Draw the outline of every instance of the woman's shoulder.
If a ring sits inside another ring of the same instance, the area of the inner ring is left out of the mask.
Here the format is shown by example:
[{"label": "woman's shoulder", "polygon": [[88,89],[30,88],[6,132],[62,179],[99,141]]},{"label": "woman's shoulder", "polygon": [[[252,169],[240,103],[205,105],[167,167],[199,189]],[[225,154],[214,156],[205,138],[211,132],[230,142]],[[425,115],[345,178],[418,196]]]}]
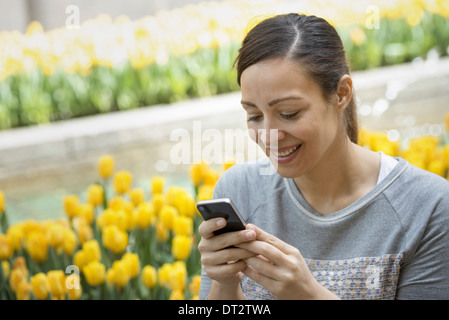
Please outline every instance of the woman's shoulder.
[{"label": "woman's shoulder", "polygon": [[449,216],[449,181],[438,175],[415,166],[400,158],[401,164],[405,168],[396,180],[392,181],[391,185],[384,191],[384,195],[386,195],[390,203],[399,211],[404,211],[408,212],[407,217],[412,211],[422,217],[428,212],[430,214],[440,214],[448,218]]},{"label": "woman's shoulder", "polygon": [[449,181],[444,178],[443,177],[431,172],[415,166],[407,162],[407,167],[401,180],[402,183],[406,185],[413,190],[418,190],[423,193],[441,194],[447,197],[449,190]]}]

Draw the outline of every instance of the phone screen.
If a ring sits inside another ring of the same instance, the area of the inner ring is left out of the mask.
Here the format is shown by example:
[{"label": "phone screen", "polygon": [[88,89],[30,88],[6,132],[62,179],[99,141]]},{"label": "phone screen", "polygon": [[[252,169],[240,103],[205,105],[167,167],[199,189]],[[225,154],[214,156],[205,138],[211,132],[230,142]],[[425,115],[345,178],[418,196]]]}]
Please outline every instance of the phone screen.
[{"label": "phone screen", "polygon": [[214,232],[217,235],[228,232],[243,230],[245,229],[245,225],[243,220],[241,216],[235,207],[229,199],[225,198],[225,199],[206,200],[198,202],[197,207],[200,213],[205,220],[221,217],[226,219],[227,223],[225,227],[221,229]]}]

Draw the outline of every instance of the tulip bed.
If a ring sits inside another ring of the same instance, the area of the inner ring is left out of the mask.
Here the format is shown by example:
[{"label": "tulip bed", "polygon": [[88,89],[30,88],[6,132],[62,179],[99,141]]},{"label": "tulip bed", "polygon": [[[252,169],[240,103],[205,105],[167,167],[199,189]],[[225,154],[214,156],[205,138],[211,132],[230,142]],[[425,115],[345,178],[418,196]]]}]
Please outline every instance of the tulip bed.
[{"label": "tulip bed", "polygon": [[[215,182],[221,173],[205,163],[192,165],[190,171],[195,195],[177,186],[166,186],[163,177],[155,176],[150,181],[150,194],[146,195],[142,189],[132,187],[132,175],[127,171],[114,172],[114,158],[106,155],[100,158],[98,166],[101,182],[88,186],[86,199],[82,199],[77,195],[68,195],[62,200],[66,216],[60,219],[45,221],[28,220],[9,225],[5,207],[4,195],[0,190],[0,261],[0,299],[195,299],[198,295],[201,265],[197,248],[199,237],[197,230],[201,219],[195,205],[197,201],[211,198]],[[229,168],[233,163],[223,164],[223,170]],[[114,190],[108,195],[106,190]]]},{"label": "tulip bed", "polygon": [[194,97],[208,96],[238,90],[233,63],[244,34],[259,16],[296,11],[322,16],[335,25],[342,38],[354,71],[410,61],[417,57],[425,58],[430,50],[441,56],[448,54],[449,38],[449,6],[447,0],[392,0],[376,1],[376,5],[357,4],[353,2],[337,3],[330,1],[303,1],[296,3],[286,0],[270,0],[266,1],[249,0],[203,3],[170,11],[166,11],[134,21],[124,16],[113,19],[105,14],[81,24],[79,29],[63,28],[44,31],[39,22],[32,22],[24,35],[16,31],[0,33],[0,129],[31,125],[102,113],[173,102]]},{"label": "tulip bed", "polygon": [[[0,190],[0,299],[197,299],[200,281],[200,257],[197,248],[199,239],[198,226],[202,220],[195,207],[197,201],[211,198],[215,184],[221,174],[235,163],[231,161],[225,163],[220,171],[203,162],[189,167],[193,193],[179,186],[165,186],[164,177],[156,176],[151,178],[149,195],[132,185],[132,175],[126,171],[114,171],[114,158],[106,155],[99,159],[98,165],[100,182],[89,185],[85,200],[76,195],[68,195],[62,200],[66,217],[56,220],[44,221],[28,220],[9,225],[6,210],[4,195]],[[440,136],[423,136],[411,139],[407,147],[402,149],[400,141],[391,141],[386,133],[360,130],[359,144],[374,151],[382,151],[392,156],[402,157],[414,165],[449,179],[449,113],[446,117],[446,132]]]}]

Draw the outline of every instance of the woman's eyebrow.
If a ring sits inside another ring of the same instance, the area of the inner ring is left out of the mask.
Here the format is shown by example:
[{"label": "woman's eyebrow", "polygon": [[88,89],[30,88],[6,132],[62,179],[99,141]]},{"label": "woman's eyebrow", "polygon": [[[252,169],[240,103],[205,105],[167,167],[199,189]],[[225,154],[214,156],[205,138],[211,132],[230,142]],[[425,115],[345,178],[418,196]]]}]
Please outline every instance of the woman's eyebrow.
[{"label": "woman's eyebrow", "polygon": [[253,107],[257,107],[256,104],[255,104],[251,102],[242,100],[241,103],[243,105],[245,105]]},{"label": "woman's eyebrow", "polygon": [[304,98],[297,96],[288,96],[286,97],[275,99],[269,102],[268,104],[270,107],[280,102],[288,100],[300,100]]},{"label": "woman's eyebrow", "polygon": [[[269,102],[268,104],[270,107],[280,102],[290,100],[300,100],[304,98],[297,96],[288,96],[286,97],[275,99]],[[240,104],[245,105],[253,107],[257,107],[256,104],[248,101],[242,100]]]}]

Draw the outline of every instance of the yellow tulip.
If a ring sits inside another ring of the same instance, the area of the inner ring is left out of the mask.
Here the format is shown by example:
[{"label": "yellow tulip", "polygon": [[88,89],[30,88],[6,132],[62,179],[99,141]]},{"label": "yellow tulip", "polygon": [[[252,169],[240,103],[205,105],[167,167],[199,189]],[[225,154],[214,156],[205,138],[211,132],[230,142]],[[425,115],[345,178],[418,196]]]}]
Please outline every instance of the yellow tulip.
[{"label": "yellow tulip", "polygon": [[112,286],[113,285],[115,284],[115,274],[113,269],[111,268],[109,268],[106,272],[106,280],[107,284]]},{"label": "yellow tulip", "polygon": [[199,291],[200,287],[201,277],[200,275],[197,275],[193,277],[189,285],[189,290],[192,296],[197,296],[199,295]]},{"label": "yellow tulip", "polygon": [[88,224],[85,218],[77,216],[73,220],[73,226],[75,229],[78,236],[79,243],[82,245],[85,242],[92,239],[93,237],[93,230],[90,224]]},{"label": "yellow tulip", "polygon": [[128,191],[128,194],[134,206],[138,206],[140,203],[144,202],[145,198],[144,190],[140,188],[135,188]]},{"label": "yellow tulip", "polygon": [[202,185],[198,188],[198,192],[197,199],[199,201],[204,200],[208,200],[212,199],[213,196],[214,186],[210,185]]},{"label": "yellow tulip", "polygon": [[82,289],[80,285],[80,278],[78,274],[74,273],[71,274],[66,276],[65,281],[66,289],[68,296],[69,300],[79,300],[81,297],[82,293]]},{"label": "yellow tulip", "polygon": [[160,213],[159,214],[160,219],[164,228],[168,230],[172,230],[175,217],[178,216],[178,211],[175,207],[168,205],[164,205],[161,209]]},{"label": "yellow tulip", "polygon": [[175,186],[170,186],[167,191],[166,196],[166,204],[176,208],[177,206],[179,195],[183,194],[185,192],[181,187]]},{"label": "yellow tulip", "polygon": [[32,292],[35,297],[40,300],[44,300],[48,298],[48,294],[50,290],[50,287],[49,282],[47,277],[44,273],[40,272],[31,277],[30,281],[31,283]]},{"label": "yellow tulip", "polygon": [[0,189],[0,213],[3,213],[5,208],[5,199],[4,194]]},{"label": "yellow tulip", "polygon": [[38,262],[43,262],[47,259],[48,249],[48,242],[45,235],[38,231],[34,231],[26,238],[25,242],[25,246],[32,259]]},{"label": "yellow tulip", "polygon": [[154,206],[154,208],[156,216],[159,216],[160,209],[161,209],[165,201],[165,195],[163,194],[153,194],[152,197],[151,201]]},{"label": "yellow tulip", "polygon": [[128,202],[121,196],[113,196],[108,202],[108,208],[114,210],[114,211],[123,210],[132,210],[132,205]]},{"label": "yellow tulip", "polygon": [[117,217],[116,213],[113,209],[107,208],[109,209],[106,209],[101,213],[97,219],[97,225],[101,228],[102,228],[109,225],[117,225]]},{"label": "yellow tulip", "polygon": [[5,234],[0,234],[0,260],[4,260],[8,259],[12,256],[13,252],[13,245],[11,241],[9,236]]},{"label": "yellow tulip", "polygon": [[129,281],[130,279],[130,275],[127,268],[126,263],[122,260],[117,260],[113,262],[112,270],[113,268],[114,272],[114,276],[115,284],[119,289],[126,285]]},{"label": "yellow tulip", "polygon": [[412,5],[410,6],[406,6],[405,9],[406,20],[409,26],[414,26],[418,25],[421,21],[424,15],[424,11],[423,10],[420,6],[416,5]]},{"label": "yellow tulip", "polygon": [[48,241],[49,245],[51,245],[54,249],[58,250],[63,247],[62,246],[64,241],[64,232],[65,228],[60,224],[58,223],[50,222],[47,226],[46,230],[46,234]]},{"label": "yellow tulip", "polygon": [[111,249],[114,253],[121,253],[125,250],[128,243],[128,234],[120,229],[115,225],[111,225],[103,228],[102,231],[102,242],[105,248]]},{"label": "yellow tulip", "polygon": [[24,272],[25,276],[25,278],[28,278],[28,270],[26,266],[26,262],[24,257],[23,256],[19,256],[15,258],[13,264],[13,269],[20,269]]},{"label": "yellow tulip", "polygon": [[176,260],[183,260],[187,258],[190,254],[192,242],[192,238],[184,235],[177,235],[173,238],[172,243],[172,253]]},{"label": "yellow tulip", "polygon": [[73,259],[73,264],[77,266],[78,268],[82,269],[89,261],[88,262],[86,258],[86,254],[83,250],[79,250],[74,254]]},{"label": "yellow tulip", "polygon": [[8,261],[9,260],[2,260],[0,266],[1,269],[2,267],[3,274],[5,279],[7,279],[9,278],[10,270],[10,265]]},{"label": "yellow tulip", "polygon": [[193,222],[192,218],[184,216],[178,216],[174,218],[173,230],[176,235],[178,235],[191,236],[193,232]]},{"label": "yellow tulip", "polygon": [[52,270],[48,271],[47,276],[49,284],[50,293],[52,294],[53,299],[56,299],[61,300],[65,298],[66,291],[65,288],[65,275],[63,271],[61,270]]},{"label": "yellow tulip", "polygon": [[77,238],[75,232],[71,229],[65,228],[63,232],[63,236],[64,240],[62,244],[62,246],[66,255],[72,255],[76,247],[77,243]]},{"label": "yellow tulip", "polygon": [[82,245],[82,249],[85,255],[85,259],[87,262],[96,261],[100,261],[101,259],[101,253],[99,244],[97,240],[93,239],[88,241],[87,241]]},{"label": "yellow tulip", "polygon": [[12,291],[16,293],[20,284],[27,281],[28,274],[24,269],[20,268],[13,268],[13,270],[11,272],[9,280],[9,284],[12,290]]},{"label": "yellow tulip", "polygon": [[187,192],[183,192],[178,195],[177,204],[177,208],[178,210],[180,215],[186,216],[192,218],[194,215],[196,210],[195,207],[195,201],[193,197]]},{"label": "yellow tulip", "polygon": [[449,143],[442,148],[442,160],[446,169],[449,170]]},{"label": "yellow tulip", "polygon": [[103,178],[109,178],[112,174],[114,170],[114,158],[108,155],[104,155],[100,157],[98,164],[98,169],[99,175]]},{"label": "yellow tulip", "polygon": [[165,181],[163,177],[159,176],[156,176],[151,179],[151,191],[153,195],[157,194],[161,194],[163,191]]},{"label": "yellow tulip", "polygon": [[352,42],[355,46],[359,46],[363,44],[365,42],[366,38],[366,36],[364,32],[361,28],[357,26],[357,27],[351,29],[350,32],[350,38]]},{"label": "yellow tulip", "polygon": [[31,285],[29,282],[23,281],[18,286],[16,293],[16,299],[19,300],[29,300],[32,289]]},{"label": "yellow tulip", "polygon": [[169,297],[169,300],[183,300],[185,299],[183,291],[178,289],[176,289],[172,291]]},{"label": "yellow tulip", "polygon": [[427,168],[427,170],[443,177],[445,172],[445,167],[443,161],[439,160],[432,160],[429,164]]},{"label": "yellow tulip", "polygon": [[102,204],[103,203],[104,195],[103,187],[97,184],[93,184],[88,187],[87,194],[88,203],[95,207]]},{"label": "yellow tulip", "polygon": [[162,286],[168,287],[169,286],[170,276],[170,270],[172,269],[172,265],[168,263],[164,263],[157,271],[158,279],[158,283]]},{"label": "yellow tulip", "polygon": [[222,167],[223,172],[224,171],[226,171],[230,168],[236,164],[235,160],[231,159],[226,160],[223,164]]},{"label": "yellow tulip", "polygon": [[151,224],[155,222],[156,218],[154,205],[151,203],[140,203],[136,210],[136,225],[142,229],[145,229]]},{"label": "yellow tulip", "polygon": [[115,174],[114,179],[114,187],[117,194],[123,194],[127,192],[130,189],[132,180],[132,175],[127,171],[120,171]]},{"label": "yellow tulip", "polygon": [[204,174],[203,178],[204,184],[209,185],[215,185],[218,180],[220,176],[219,172],[216,170],[212,168],[209,168]]},{"label": "yellow tulip", "polygon": [[142,270],[142,282],[147,288],[151,288],[150,289],[155,287],[157,283],[157,275],[156,270],[153,266],[149,265],[146,265]]},{"label": "yellow tulip", "polygon": [[101,284],[104,282],[105,278],[105,265],[96,260],[94,260],[85,265],[82,270],[88,284],[92,286],[96,286]]},{"label": "yellow tulip", "polygon": [[156,221],[156,237],[159,242],[167,241],[169,236],[169,230],[165,228],[162,222],[158,221],[157,223]]},{"label": "yellow tulip", "polygon": [[123,231],[125,231],[131,229],[132,225],[132,211],[128,216],[128,214],[125,210],[121,209],[115,212],[117,220],[116,219],[117,223],[116,225]]},{"label": "yellow tulip", "polygon": [[42,24],[38,21],[33,21],[31,22],[30,22],[26,30],[26,35],[30,36],[33,35],[41,33],[45,32],[44,31]]},{"label": "yellow tulip", "polygon": [[169,271],[169,285],[172,290],[182,290],[182,291],[186,288],[187,276],[187,271],[185,263],[182,261],[176,261],[170,266]]},{"label": "yellow tulip", "polygon": [[206,162],[202,161],[201,163],[194,164],[190,166],[189,171],[190,177],[195,187],[198,187],[203,181],[204,175],[207,171],[209,168],[208,164]]},{"label": "yellow tulip", "polygon": [[77,209],[79,205],[79,200],[78,196],[74,195],[69,195],[65,197],[64,197],[63,201],[64,207],[65,212],[69,218],[73,218],[77,213]]},{"label": "yellow tulip", "polygon": [[140,263],[138,254],[129,252],[128,252],[123,255],[122,259],[127,269],[129,275],[131,279],[137,277],[140,271]]},{"label": "yellow tulip", "polygon": [[84,218],[88,224],[92,224],[94,220],[95,216],[94,208],[92,204],[90,203],[86,203],[84,204],[80,204],[77,209],[77,215]]},{"label": "yellow tulip", "polygon": [[10,225],[7,231],[7,234],[10,240],[14,250],[20,250],[22,247],[22,243],[24,238],[24,234],[23,229],[20,224]]}]

